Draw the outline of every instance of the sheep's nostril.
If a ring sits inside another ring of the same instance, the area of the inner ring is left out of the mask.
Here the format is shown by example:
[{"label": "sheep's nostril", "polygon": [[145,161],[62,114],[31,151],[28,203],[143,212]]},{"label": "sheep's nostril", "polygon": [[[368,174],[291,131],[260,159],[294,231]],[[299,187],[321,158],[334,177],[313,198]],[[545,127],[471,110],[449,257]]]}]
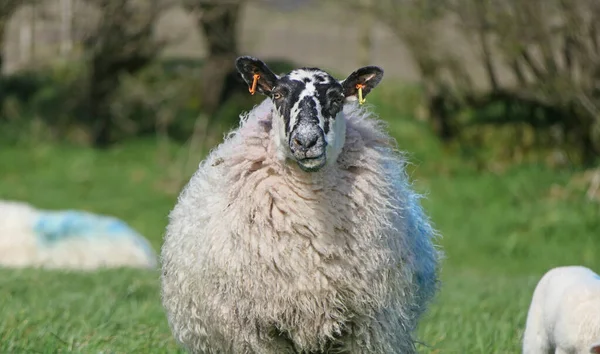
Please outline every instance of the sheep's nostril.
[{"label": "sheep's nostril", "polygon": [[313,135],[315,136],[312,136],[305,140],[304,146],[306,149],[310,148],[316,144],[318,140],[318,136],[317,135]]},{"label": "sheep's nostril", "polygon": [[303,146],[301,141],[297,138],[293,138],[293,143],[298,146],[300,147]]}]

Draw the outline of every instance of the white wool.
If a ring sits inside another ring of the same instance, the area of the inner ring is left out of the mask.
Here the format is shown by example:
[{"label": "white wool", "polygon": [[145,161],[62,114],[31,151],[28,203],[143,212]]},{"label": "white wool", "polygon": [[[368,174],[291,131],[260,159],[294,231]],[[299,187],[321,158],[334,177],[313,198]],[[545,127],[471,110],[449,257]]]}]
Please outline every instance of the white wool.
[{"label": "white wool", "polygon": [[[102,234],[102,230],[86,235],[70,234],[62,239],[59,234],[56,239],[49,238],[48,230],[40,229],[39,221],[58,220],[71,211],[47,211],[37,209],[27,203],[12,201],[0,201],[0,266],[12,268],[39,267],[49,269],[92,270],[99,268],[122,267],[155,268],[157,264],[157,258],[147,240],[124,226],[124,230],[120,233]],[[79,212],[76,212],[106,222],[121,222],[116,219]]]},{"label": "white wool", "polygon": [[566,266],[550,269],[539,281],[534,292],[528,313],[523,342],[523,354],[565,353],[582,354],[592,352],[593,343],[597,342],[600,337],[600,276],[588,268],[581,266]]},{"label": "white wool", "polygon": [[228,135],[223,143],[211,151],[180,195],[170,217],[161,253],[162,267],[161,285],[162,299],[173,334],[179,343],[192,353],[283,353],[328,352],[407,354],[416,353],[414,330],[437,290],[439,254],[433,243],[436,235],[419,203],[419,196],[413,192],[404,170],[404,159],[393,148],[393,141],[369,111],[355,102],[347,103],[338,119],[345,119],[345,144],[336,162],[312,173],[303,172],[294,162],[282,158],[272,115],[273,105],[269,98],[242,118],[240,127]]}]

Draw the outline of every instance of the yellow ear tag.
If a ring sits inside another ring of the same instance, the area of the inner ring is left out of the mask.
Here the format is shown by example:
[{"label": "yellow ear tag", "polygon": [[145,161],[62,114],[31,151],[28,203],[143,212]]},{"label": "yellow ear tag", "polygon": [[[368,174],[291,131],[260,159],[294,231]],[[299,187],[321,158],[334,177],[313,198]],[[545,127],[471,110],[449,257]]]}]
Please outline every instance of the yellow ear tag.
[{"label": "yellow ear tag", "polygon": [[257,82],[260,77],[260,75],[258,74],[254,74],[253,78],[253,82],[251,87],[249,88],[249,92],[252,94],[250,95],[254,95],[256,91],[256,88]]},{"label": "yellow ear tag", "polygon": [[366,99],[364,99],[362,93],[362,89],[365,87],[364,84],[357,84],[356,87],[358,90],[358,100],[360,105],[364,104],[366,101]]}]

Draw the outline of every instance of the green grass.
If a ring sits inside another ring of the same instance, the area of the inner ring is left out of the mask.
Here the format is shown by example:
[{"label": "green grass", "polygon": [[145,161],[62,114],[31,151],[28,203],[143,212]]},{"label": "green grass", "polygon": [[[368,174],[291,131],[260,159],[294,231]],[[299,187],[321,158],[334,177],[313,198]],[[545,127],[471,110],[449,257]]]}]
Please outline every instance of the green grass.
[{"label": "green grass", "polygon": [[[566,264],[581,264],[600,269],[600,259],[597,254],[600,231],[600,206],[585,200],[581,191],[559,199],[549,193],[553,185],[565,185],[574,171],[559,172],[533,165],[514,168],[502,174],[489,172],[473,173],[466,162],[445,154],[423,125],[407,118],[411,113],[384,106],[379,112],[390,121],[390,128],[402,149],[408,151],[411,162],[410,171],[417,189],[427,195],[424,205],[443,236],[441,242],[447,257],[443,263],[442,289],[421,325],[419,336],[429,347],[421,346],[422,353],[517,353],[531,293],[540,275],[550,267]],[[0,278],[0,353],[179,353],[171,336],[159,301],[158,272],[115,270],[86,274],[28,270],[1,270]],[[41,208],[77,208],[114,215],[125,220],[151,240],[155,249],[159,249],[168,212],[174,205],[179,187],[193,169],[184,169],[183,179],[176,173],[183,168],[174,159],[176,147],[163,154],[154,141],[139,140],[102,151],[63,145],[0,146],[0,198],[26,200]],[[191,154],[191,166],[195,167],[204,154]],[[387,99],[385,92],[370,99],[375,104]]]}]

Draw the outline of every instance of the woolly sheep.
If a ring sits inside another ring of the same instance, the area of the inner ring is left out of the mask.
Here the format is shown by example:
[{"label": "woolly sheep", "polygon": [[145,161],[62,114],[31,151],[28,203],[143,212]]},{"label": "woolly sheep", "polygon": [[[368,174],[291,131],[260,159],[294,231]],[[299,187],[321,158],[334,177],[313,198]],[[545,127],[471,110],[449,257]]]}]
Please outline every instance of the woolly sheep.
[{"label": "woolly sheep", "polygon": [[70,210],[51,211],[47,210],[39,210],[27,203],[14,201],[0,201],[0,266],[13,268],[32,267],[78,270],[92,270],[102,267],[124,267],[157,268],[157,256],[147,241],[123,222],[112,217],[102,216],[80,211]]},{"label": "woolly sheep", "polygon": [[527,317],[526,327],[523,340],[523,354],[538,354],[554,353],[569,354],[600,353],[600,290],[600,276],[584,266],[565,266],[551,269],[539,281],[534,291]]},{"label": "woolly sheep", "polygon": [[414,329],[438,288],[438,265],[441,253],[434,244],[437,234],[418,202],[420,197],[412,191],[404,169],[405,160],[394,148],[394,142],[368,110],[357,104],[358,87],[364,98],[381,80],[384,71],[374,66],[360,68],[341,82],[318,68],[300,68],[278,77],[260,60],[250,57],[239,57],[236,62],[238,70],[250,88],[269,97],[241,118],[240,126],[208,155],[182,192],[169,218],[161,253],[162,269],[161,284],[162,300],[174,338],[192,353],[313,353],[324,352],[408,354],[415,353]]}]

